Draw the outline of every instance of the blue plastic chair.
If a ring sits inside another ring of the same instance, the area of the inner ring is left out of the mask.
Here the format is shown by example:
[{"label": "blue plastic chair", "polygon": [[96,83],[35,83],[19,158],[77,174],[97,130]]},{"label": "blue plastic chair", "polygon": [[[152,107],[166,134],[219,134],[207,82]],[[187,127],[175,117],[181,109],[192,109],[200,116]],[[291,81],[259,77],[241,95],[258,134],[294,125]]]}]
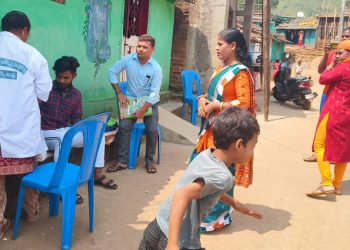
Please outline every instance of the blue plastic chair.
[{"label": "blue plastic chair", "polygon": [[[185,105],[187,104],[191,105],[191,123],[195,125],[197,122],[197,110],[198,106],[197,97],[202,94],[201,93],[201,82],[199,74],[197,72],[190,70],[183,70],[181,73],[183,92],[183,104],[181,112],[181,117],[183,118],[185,114]],[[194,95],[193,90],[193,81],[196,81],[197,95]]]},{"label": "blue plastic chair", "polygon": [[[137,157],[139,156],[140,147],[141,143],[141,139],[143,135],[146,135],[146,132],[144,123],[138,123],[136,122],[133,127],[132,132],[131,130],[130,143],[129,151],[128,168],[131,169],[135,169]],[[162,133],[160,125],[158,124],[157,128],[158,134],[158,149],[157,147],[158,155],[158,159],[157,163],[159,164],[160,163],[161,143],[161,139]],[[118,84],[123,94],[126,94],[127,82],[122,82]]]},{"label": "blue plastic chair", "polygon": [[[136,165],[136,161],[139,154],[140,149],[141,139],[143,135],[146,135],[146,132],[144,123],[135,123],[133,128],[131,132],[130,143],[129,153],[128,168],[130,169],[134,169]],[[158,134],[158,145],[157,149],[158,153],[158,159],[157,164],[161,163],[160,162],[161,143],[161,139],[162,133],[160,125],[158,124],[157,128]]]},{"label": "blue plastic chair", "polygon": [[[102,113],[83,120],[71,127],[66,133],[63,139],[57,163],[53,162],[42,165],[38,167],[31,173],[23,177],[20,188],[17,206],[15,223],[13,233],[14,241],[17,237],[24,195],[25,188],[29,187],[44,192],[49,193],[49,216],[58,216],[60,199],[62,199],[62,226],[61,249],[70,249],[72,240],[73,228],[75,212],[77,187],[88,184],[89,207],[89,231],[93,233],[94,221],[94,183],[93,172],[97,154],[105,129],[107,120],[112,115],[109,113]],[[68,162],[74,136],[82,132],[84,140],[82,160],[80,166]]]}]

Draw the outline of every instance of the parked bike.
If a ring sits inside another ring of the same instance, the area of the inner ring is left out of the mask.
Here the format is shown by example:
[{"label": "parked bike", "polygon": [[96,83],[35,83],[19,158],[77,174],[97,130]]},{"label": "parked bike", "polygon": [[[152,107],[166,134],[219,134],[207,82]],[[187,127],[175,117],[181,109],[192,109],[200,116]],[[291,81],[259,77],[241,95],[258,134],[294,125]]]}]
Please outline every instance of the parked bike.
[{"label": "parked bike", "polygon": [[273,87],[272,92],[273,97],[279,102],[283,102],[290,101],[299,106],[305,110],[309,110],[311,107],[312,100],[318,96],[317,92],[312,92],[311,86],[313,85],[313,80],[309,77],[296,77],[294,78],[290,77],[291,73],[291,68],[289,62],[282,62],[279,66],[275,75],[274,78],[275,87]]}]

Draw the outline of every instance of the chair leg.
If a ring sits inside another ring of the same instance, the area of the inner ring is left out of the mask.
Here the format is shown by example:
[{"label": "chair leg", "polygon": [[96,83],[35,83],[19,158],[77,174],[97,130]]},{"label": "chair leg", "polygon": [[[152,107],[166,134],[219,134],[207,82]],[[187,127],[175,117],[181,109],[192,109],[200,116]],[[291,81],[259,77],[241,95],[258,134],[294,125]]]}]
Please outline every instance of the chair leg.
[{"label": "chair leg", "polygon": [[161,151],[161,147],[162,133],[162,132],[159,124],[157,128],[158,132],[158,159],[157,163],[160,164]]},{"label": "chair leg", "polygon": [[92,234],[94,227],[94,182],[92,177],[88,183],[88,190],[89,208],[89,230]]},{"label": "chair leg", "polygon": [[183,118],[184,118],[185,114],[185,109],[186,111],[185,106],[186,105],[184,102],[182,107],[180,116]]},{"label": "chair leg", "polygon": [[197,105],[198,107],[197,103],[193,103],[191,106],[191,122],[194,126],[196,124],[197,120],[197,115],[196,110],[197,112]]},{"label": "chair leg", "polygon": [[16,240],[18,234],[19,224],[20,221],[22,208],[24,197],[25,186],[21,183],[19,192],[18,197],[16,212],[16,216],[15,221],[13,232],[13,240]]},{"label": "chair leg", "polygon": [[130,169],[134,169],[136,164],[137,154],[137,150],[139,149],[141,136],[138,130],[137,129],[133,129],[131,133],[130,143],[129,154],[128,168]]},{"label": "chair leg", "polygon": [[66,190],[62,195],[62,228],[61,249],[68,250],[71,248],[73,229],[74,220],[76,203],[76,188],[75,191],[70,190]]},{"label": "chair leg", "polygon": [[60,195],[52,193],[50,193],[49,196],[49,215],[50,217],[54,217],[58,215],[59,211]]}]

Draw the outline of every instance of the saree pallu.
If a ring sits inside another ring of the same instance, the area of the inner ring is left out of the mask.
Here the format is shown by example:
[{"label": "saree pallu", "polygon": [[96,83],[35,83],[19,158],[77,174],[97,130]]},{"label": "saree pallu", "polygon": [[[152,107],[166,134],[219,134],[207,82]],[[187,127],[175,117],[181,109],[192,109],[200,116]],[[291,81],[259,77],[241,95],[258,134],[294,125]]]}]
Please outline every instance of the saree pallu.
[{"label": "saree pallu", "polygon": [[34,157],[24,158],[3,158],[1,154],[1,147],[0,149],[0,175],[12,175],[23,174],[28,173],[33,171],[34,167]]}]

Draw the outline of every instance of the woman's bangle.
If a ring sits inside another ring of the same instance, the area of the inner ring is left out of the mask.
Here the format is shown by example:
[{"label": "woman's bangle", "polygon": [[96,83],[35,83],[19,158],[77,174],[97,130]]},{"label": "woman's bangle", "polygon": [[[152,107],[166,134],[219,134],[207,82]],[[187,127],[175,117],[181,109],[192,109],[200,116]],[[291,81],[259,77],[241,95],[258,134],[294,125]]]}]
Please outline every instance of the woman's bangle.
[{"label": "woman's bangle", "polygon": [[204,96],[200,95],[197,97],[197,102],[200,101],[198,100]]},{"label": "woman's bangle", "polygon": [[240,101],[238,100],[233,100],[232,102],[231,100],[231,105],[235,107],[240,105]]},{"label": "woman's bangle", "polygon": [[223,108],[224,103],[222,102],[220,102],[220,105],[219,110],[221,111]]}]

